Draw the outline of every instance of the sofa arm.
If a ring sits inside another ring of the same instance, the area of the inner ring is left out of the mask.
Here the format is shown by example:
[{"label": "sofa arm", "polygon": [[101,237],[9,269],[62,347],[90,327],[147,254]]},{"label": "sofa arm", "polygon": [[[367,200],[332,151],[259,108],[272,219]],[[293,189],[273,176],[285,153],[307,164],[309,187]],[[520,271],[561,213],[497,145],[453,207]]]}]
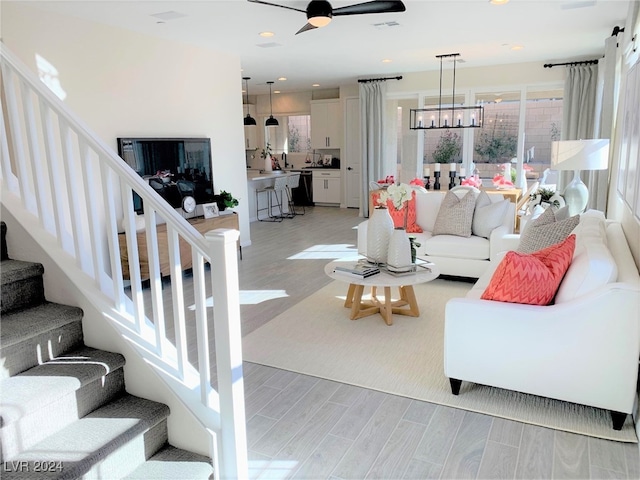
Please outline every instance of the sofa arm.
[{"label": "sofa arm", "polygon": [[445,307],[444,370],[447,377],[628,413],[632,411],[635,396],[640,348],[638,337],[640,327],[636,309],[640,298],[638,290],[622,283],[613,283],[600,288],[592,294],[559,304],[548,306],[535,306],[462,298],[451,299]]},{"label": "sofa arm", "polygon": [[490,260],[495,260],[498,254],[502,252],[516,249],[519,243],[520,237],[518,234],[514,234],[507,226],[503,225],[494,229],[489,237],[490,245]]}]

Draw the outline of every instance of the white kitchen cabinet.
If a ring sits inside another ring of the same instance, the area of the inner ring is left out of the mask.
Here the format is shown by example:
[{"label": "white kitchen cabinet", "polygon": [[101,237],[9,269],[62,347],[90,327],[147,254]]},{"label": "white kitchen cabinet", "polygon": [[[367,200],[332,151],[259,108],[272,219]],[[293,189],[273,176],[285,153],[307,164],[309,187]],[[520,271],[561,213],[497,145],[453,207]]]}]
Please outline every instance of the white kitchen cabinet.
[{"label": "white kitchen cabinet", "polygon": [[[260,128],[258,125],[253,126],[244,126],[245,150],[255,150],[259,148],[259,139],[258,132]],[[247,111],[256,120],[256,105],[244,104],[243,107],[243,118],[246,117]]]},{"label": "white kitchen cabinet", "polygon": [[313,149],[319,149],[340,148],[342,144],[342,112],[339,98],[330,100],[319,100],[310,102],[311,116],[311,145]]},{"label": "white kitchen cabinet", "polygon": [[327,170],[319,169],[313,171],[312,180],[313,202],[323,204],[340,204],[341,200],[341,174],[339,170]]}]

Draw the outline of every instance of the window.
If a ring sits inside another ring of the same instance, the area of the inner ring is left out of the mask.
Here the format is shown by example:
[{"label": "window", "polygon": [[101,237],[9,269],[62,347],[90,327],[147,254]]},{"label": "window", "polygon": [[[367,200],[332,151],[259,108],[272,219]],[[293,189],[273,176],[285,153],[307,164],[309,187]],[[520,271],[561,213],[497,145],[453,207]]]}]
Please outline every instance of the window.
[{"label": "window", "polygon": [[527,178],[532,179],[541,178],[544,170],[550,167],[551,142],[560,140],[563,111],[562,90],[552,90],[548,91],[535,91],[527,93],[525,129],[525,152],[523,161],[527,170]]},{"label": "window", "polygon": [[[440,128],[432,130],[422,130],[424,137],[423,164],[438,163],[458,163],[462,162],[462,155],[464,143],[463,129],[457,129],[455,128],[445,129]],[[445,109],[464,106],[464,95],[456,95],[455,104],[447,103],[442,102],[442,108]],[[439,97],[426,97],[424,103],[424,108],[437,108],[439,104]],[[429,113],[425,113],[429,118],[424,119],[427,125],[437,123],[436,115],[429,117]],[[445,113],[442,122],[446,121],[448,125],[456,122],[456,119],[452,119]]]},{"label": "window", "polygon": [[265,143],[269,143],[273,154],[289,153],[296,152],[306,152],[311,150],[310,123],[310,115],[298,115],[294,116],[274,116],[280,124],[276,127],[265,127]]}]

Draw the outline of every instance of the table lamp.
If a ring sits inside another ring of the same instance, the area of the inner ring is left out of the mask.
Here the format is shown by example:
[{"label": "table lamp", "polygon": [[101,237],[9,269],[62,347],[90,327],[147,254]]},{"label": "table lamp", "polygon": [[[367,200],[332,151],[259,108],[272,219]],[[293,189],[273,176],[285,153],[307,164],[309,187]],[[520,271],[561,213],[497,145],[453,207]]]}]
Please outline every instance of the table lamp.
[{"label": "table lamp", "polygon": [[584,140],[553,141],[551,148],[551,169],[555,170],[574,171],[574,178],[564,190],[563,195],[571,217],[584,211],[588,203],[589,193],[587,188],[580,178],[580,170],[604,170],[608,168],[609,148],[609,139],[589,139]]}]

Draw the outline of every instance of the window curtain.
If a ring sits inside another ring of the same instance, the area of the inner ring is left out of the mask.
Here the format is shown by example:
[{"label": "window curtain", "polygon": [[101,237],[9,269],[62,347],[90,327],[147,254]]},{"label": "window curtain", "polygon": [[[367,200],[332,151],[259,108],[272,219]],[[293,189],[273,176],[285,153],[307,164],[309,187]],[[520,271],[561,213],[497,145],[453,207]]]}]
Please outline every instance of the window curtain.
[{"label": "window curtain", "polygon": [[622,61],[622,51],[616,47],[622,40],[623,33],[619,33],[620,37],[612,36],[605,40],[605,58],[600,62],[596,111],[595,134],[596,138],[610,139],[610,147],[609,170],[584,172],[588,174],[583,179],[590,193],[588,208],[596,209],[606,213],[609,180],[611,176],[613,145],[612,135],[614,123],[617,113],[617,101],[621,75]]},{"label": "window curtain", "polygon": [[385,113],[386,83],[382,81],[373,81],[375,82],[359,83],[359,90],[361,129],[362,175],[361,191],[362,195],[362,213],[364,217],[369,217],[369,182],[374,182],[385,176],[386,169],[384,164],[385,134]]},{"label": "window curtain", "polygon": [[[563,111],[562,140],[571,140],[590,139],[594,138],[596,111],[596,104],[598,69],[598,65],[579,65],[569,66],[564,88]],[[574,172],[566,171],[560,171],[558,190],[563,191],[573,178]],[[581,177],[584,183],[588,184],[587,176],[593,172],[581,172]]]}]

